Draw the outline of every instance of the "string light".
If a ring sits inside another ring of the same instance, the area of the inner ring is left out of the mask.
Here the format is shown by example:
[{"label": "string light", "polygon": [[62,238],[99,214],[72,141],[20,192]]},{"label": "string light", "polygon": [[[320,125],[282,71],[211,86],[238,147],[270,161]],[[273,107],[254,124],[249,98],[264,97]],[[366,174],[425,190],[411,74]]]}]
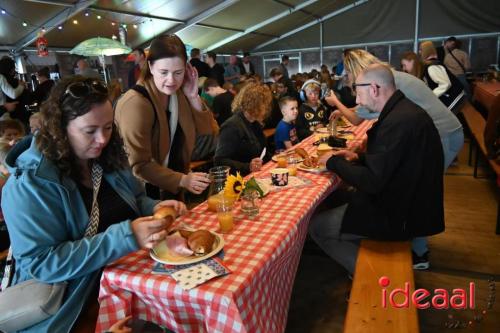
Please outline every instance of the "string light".
[{"label": "string light", "polygon": [[[32,26],[41,30],[41,32],[46,33],[48,29],[56,28],[59,30],[63,30],[63,25],[53,26],[47,27],[43,26],[39,26],[35,24],[30,23],[15,15],[8,12],[3,8],[0,8],[1,15],[8,15],[20,21],[23,27]],[[145,20],[141,21],[131,24],[117,22],[105,16],[101,15],[94,15],[99,20],[103,19],[111,23],[112,27],[117,25],[125,29],[130,26],[137,30],[139,26],[148,22]],[[87,10],[83,13],[85,17],[91,17],[91,10]],[[78,19],[73,19],[72,22],[75,25],[79,24]],[[150,19],[150,20],[151,23],[154,20]]]}]

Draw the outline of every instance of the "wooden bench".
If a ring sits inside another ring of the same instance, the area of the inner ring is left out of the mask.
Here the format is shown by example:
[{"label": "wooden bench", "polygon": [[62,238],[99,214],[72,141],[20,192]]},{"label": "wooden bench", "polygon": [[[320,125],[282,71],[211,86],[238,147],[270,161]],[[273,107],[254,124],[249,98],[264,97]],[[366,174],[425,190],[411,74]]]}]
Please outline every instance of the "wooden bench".
[{"label": "wooden bench", "polygon": [[[479,152],[481,151],[484,156],[487,156],[487,151],[484,139],[484,133],[486,125],[486,121],[480,113],[469,102],[461,109],[472,136],[471,139],[471,144],[469,152],[469,160],[472,154],[473,148],[472,142],[474,142],[476,148],[474,162],[474,177],[478,179],[478,174]],[[498,164],[496,160],[487,159],[492,169],[497,176],[497,180],[500,176],[500,164]],[[500,234],[500,200],[498,200],[496,234]]]},{"label": "wooden bench", "polygon": [[[390,292],[395,288],[404,288],[405,282],[410,282],[410,296],[414,289],[414,283],[412,261],[411,246],[409,242],[382,242],[370,240],[362,240],[358,255],[352,288],[350,293],[348,309],[344,325],[344,333],[380,333],[412,333],[419,332],[419,327],[417,311],[415,307],[411,305],[407,308],[400,309],[391,307],[388,299]],[[382,307],[382,288],[379,284],[379,279],[384,276],[390,278],[390,284],[387,288],[387,308]],[[398,297],[396,302],[400,302]]]}]

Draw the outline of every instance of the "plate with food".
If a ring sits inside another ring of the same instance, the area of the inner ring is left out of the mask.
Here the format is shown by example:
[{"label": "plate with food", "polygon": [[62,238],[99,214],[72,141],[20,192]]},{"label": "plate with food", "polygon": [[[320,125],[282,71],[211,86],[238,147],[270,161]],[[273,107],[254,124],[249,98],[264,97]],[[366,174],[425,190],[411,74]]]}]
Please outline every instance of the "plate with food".
[{"label": "plate with food", "polygon": [[272,157],[272,161],[277,162],[278,162],[278,157],[279,157],[283,154],[285,155],[287,159],[289,158],[293,158],[297,163],[303,161],[303,158],[298,154],[297,154],[295,150],[292,150],[284,152],[281,154],[277,154],[273,156]]},{"label": "plate with food", "polygon": [[337,133],[337,137],[340,138],[342,138],[348,140],[354,140],[355,138],[355,136],[353,132],[347,131],[340,131]]},{"label": "plate with food", "polygon": [[315,129],[316,134],[317,133],[324,134],[328,134],[330,133],[328,129],[329,128],[323,127],[322,127]]},{"label": "plate with food", "polygon": [[301,170],[302,171],[316,173],[320,173],[328,171],[328,170],[325,165],[323,165],[317,164],[313,166],[309,166],[303,163],[301,163],[297,165],[297,169]]},{"label": "plate with food", "polygon": [[165,239],[150,250],[150,256],[156,261],[164,264],[173,265],[182,265],[196,263],[216,255],[224,248],[224,240],[222,235],[203,229],[196,230],[182,229],[172,231]]}]

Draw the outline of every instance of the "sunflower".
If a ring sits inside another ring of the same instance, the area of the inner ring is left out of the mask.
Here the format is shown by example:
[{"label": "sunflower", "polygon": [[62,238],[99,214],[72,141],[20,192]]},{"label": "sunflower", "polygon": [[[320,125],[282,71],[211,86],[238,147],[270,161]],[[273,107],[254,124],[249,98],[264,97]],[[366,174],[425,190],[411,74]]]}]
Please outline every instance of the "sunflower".
[{"label": "sunflower", "polygon": [[242,176],[241,176],[239,172],[237,172],[236,176],[232,175],[229,175],[226,181],[225,187],[224,190],[224,195],[230,197],[232,197],[238,199],[242,193],[245,187],[244,181]]}]

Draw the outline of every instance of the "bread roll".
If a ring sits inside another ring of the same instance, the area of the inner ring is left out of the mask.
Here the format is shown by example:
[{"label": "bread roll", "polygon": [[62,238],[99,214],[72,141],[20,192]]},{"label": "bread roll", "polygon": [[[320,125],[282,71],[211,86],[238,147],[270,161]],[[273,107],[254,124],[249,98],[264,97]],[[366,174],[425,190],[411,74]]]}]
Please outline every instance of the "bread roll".
[{"label": "bread roll", "polygon": [[215,241],[215,235],[207,230],[197,230],[191,234],[188,238],[188,245],[190,249],[194,251],[195,255],[204,255],[212,251],[213,245]]},{"label": "bread roll", "polygon": [[177,216],[177,212],[176,211],[173,207],[167,206],[163,206],[157,210],[154,215],[154,219],[166,219],[167,221],[167,225],[166,230],[167,228],[168,230],[175,220]]},{"label": "bread roll", "polygon": [[295,148],[295,153],[300,156],[304,159],[308,158],[309,155],[308,154],[303,148]]}]

